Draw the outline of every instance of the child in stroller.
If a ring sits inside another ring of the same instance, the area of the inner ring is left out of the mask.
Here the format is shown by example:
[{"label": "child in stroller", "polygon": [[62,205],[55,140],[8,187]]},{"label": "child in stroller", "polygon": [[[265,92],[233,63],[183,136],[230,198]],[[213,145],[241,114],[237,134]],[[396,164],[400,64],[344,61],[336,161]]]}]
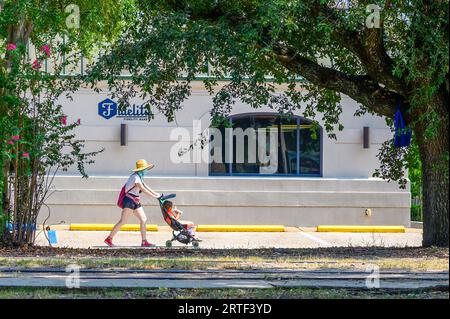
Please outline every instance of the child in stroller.
[{"label": "child in stroller", "polygon": [[180,220],[180,218],[183,212],[175,207],[172,202],[167,199],[173,198],[177,195],[171,193],[170,195],[164,196],[164,195],[159,198],[160,205],[163,217],[167,224],[172,228],[173,232],[173,239],[166,241],[166,246],[171,248],[173,240],[176,240],[186,245],[190,243],[195,247],[198,247],[201,239],[195,235],[196,227],[194,223],[190,221]]}]

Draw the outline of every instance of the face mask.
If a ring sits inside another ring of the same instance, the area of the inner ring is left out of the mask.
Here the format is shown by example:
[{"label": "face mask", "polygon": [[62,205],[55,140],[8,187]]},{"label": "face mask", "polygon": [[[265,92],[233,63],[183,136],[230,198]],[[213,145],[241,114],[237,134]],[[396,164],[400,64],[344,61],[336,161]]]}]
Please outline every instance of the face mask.
[{"label": "face mask", "polygon": [[139,172],[138,171],[138,175],[141,177],[145,176],[147,174],[148,170],[144,170]]}]

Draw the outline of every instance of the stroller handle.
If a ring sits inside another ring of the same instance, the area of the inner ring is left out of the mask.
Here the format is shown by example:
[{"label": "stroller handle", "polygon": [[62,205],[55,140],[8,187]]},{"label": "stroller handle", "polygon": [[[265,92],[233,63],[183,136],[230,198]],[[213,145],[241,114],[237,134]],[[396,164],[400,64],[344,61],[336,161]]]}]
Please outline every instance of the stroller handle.
[{"label": "stroller handle", "polygon": [[172,198],[176,197],[176,194],[167,194],[169,195],[164,195],[159,198],[159,201],[162,203],[167,200]]}]

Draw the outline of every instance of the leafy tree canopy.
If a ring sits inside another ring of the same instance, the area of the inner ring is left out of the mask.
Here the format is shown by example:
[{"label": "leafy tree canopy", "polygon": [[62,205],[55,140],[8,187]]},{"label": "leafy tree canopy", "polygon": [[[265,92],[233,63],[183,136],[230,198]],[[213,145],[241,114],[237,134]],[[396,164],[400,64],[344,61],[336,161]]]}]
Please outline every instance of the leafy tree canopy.
[{"label": "leafy tree canopy", "polygon": [[[340,9],[334,1],[288,1],[284,0],[232,1],[139,1],[138,17],[98,68],[104,76],[111,77],[125,69],[133,73],[132,82],[149,94],[153,103],[164,110],[169,119],[189,93],[190,83],[198,73],[203,73],[208,63],[213,69],[210,79],[204,81],[211,93],[216,79],[231,77],[231,82],[215,93],[213,115],[226,115],[237,97],[256,107],[267,104],[283,112],[302,108],[301,103],[308,102],[304,110],[309,118],[317,111],[325,114],[326,128],[330,130],[338,121],[340,96],[336,92],[344,93],[361,103],[362,112],[369,111],[392,118],[398,101],[405,103],[404,110],[429,104],[438,91],[448,91],[448,1],[349,1],[348,8]],[[410,123],[423,120],[432,125],[428,128],[431,134],[439,121],[439,111],[429,110],[416,119],[411,112],[407,117]],[[367,6],[375,2],[380,8],[380,28],[367,28],[366,21],[370,13]],[[274,84],[289,83],[284,98],[274,94]],[[300,84],[309,90],[299,92],[297,80],[300,75],[309,82]],[[273,83],[266,81],[265,75],[273,76]],[[186,81],[176,81],[183,76]]]},{"label": "leafy tree canopy", "polygon": [[96,1],[86,0],[60,0],[56,1],[24,0],[6,0],[0,2],[0,38],[9,43],[25,42],[29,39],[35,44],[47,43],[57,37],[64,37],[67,43],[71,43],[71,50],[82,50],[84,54],[90,55],[93,47],[112,41],[127,24],[128,17],[134,10],[134,0],[100,0]]}]

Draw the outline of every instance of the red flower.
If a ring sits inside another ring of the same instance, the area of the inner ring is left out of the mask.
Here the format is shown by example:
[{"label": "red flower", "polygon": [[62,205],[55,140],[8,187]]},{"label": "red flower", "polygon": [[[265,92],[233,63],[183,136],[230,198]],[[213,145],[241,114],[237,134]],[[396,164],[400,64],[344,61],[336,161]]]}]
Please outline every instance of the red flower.
[{"label": "red flower", "polygon": [[11,140],[10,139],[7,143],[11,145],[14,145],[14,142]]},{"label": "red flower", "polygon": [[67,116],[62,116],[60,119],[60,123],[63,125],[67,125]]},{"label": "red flower", "polygon": [[46,44],[42,46],[41,46],[40,50],[46,54],[48,58],[49,56],[50,58],[51,52],[50,47]]},{"label": "red flower", "polygon": [[35,60],[32,65],[32,68],[36,70],[39,70],[41,67],[41,63],[37,60]]},{"label": "red flower", "polygon": [[28,158],[29,160],[30,156],[29,153],[25,152],[21,155],[25,158]]},{"label": "red flower", "polygon": [[13,141],[17,141],[21,138],[20,137],[19,135],[16,135],[12,136],[12,138]]},{"label": "red flower", "polygon": [[16,49],[16,45],[12,43],[6,45],[8,46],[6,47],[7,51],[12,51]]},{"label": "red flower", "polygon": [[78,125],[82,124],[81,123],[81,119],[79,118],[76,123]]}]

